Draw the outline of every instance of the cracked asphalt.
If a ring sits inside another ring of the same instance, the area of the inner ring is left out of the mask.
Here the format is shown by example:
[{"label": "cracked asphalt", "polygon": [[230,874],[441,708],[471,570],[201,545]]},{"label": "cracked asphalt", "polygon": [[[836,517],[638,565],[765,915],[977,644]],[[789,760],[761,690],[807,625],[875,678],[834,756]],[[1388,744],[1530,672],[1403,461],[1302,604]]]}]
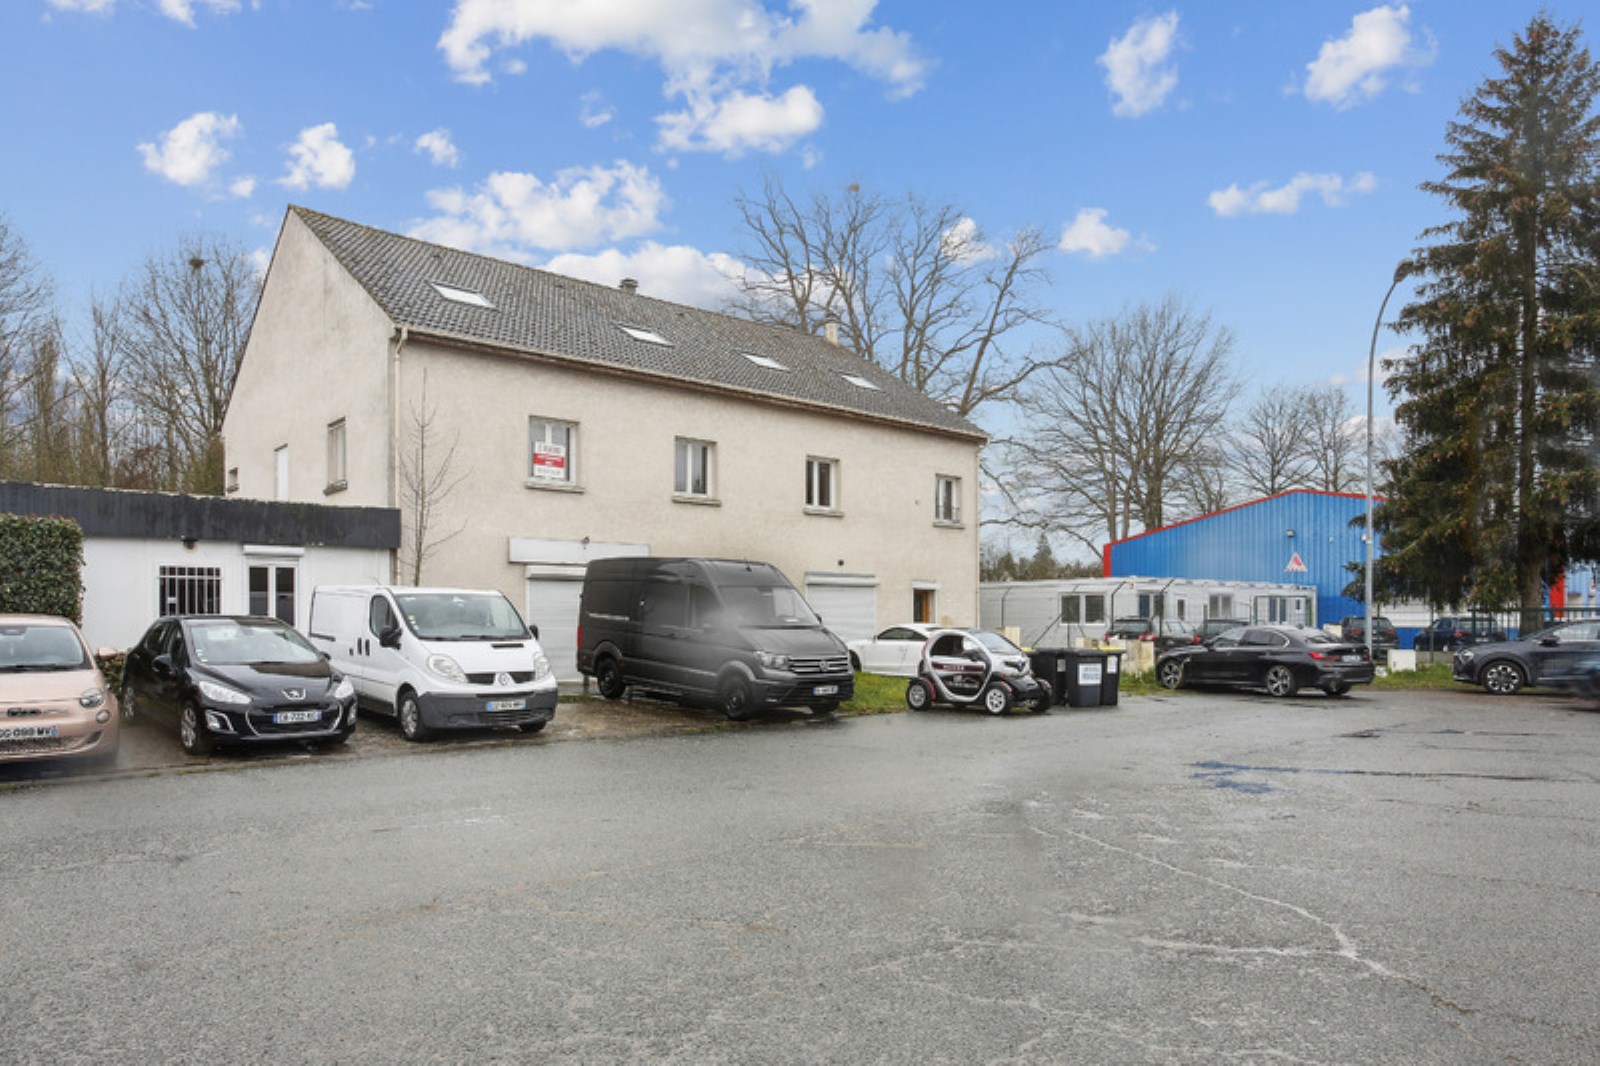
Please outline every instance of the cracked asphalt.
[{"label": "cracked asphalt", "polygon": [[1187,693],[1124,700],[1119,708],[994,719],[952,711],[811,722],[791,714],[728,730],[691,711],[680,730],[624,730],[616,743],[558,743],[541,737],[383,748],[391,757],[244,758],[213,774],[180,764],[106,776],[19,783],[0,791],[6,838],[0,924],[0,1059],[9,1062],[1207,1062],[1586,1063],[1600,1060],[1600,712],[1559,697],[1462,692],[1359,692],[1343,700]]}]

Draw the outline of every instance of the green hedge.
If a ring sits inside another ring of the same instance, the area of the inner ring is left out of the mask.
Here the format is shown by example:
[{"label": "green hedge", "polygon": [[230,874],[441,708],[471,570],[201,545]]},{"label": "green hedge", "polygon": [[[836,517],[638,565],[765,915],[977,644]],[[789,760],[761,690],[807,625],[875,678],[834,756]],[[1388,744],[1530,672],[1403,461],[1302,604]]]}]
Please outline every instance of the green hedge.
[{"label": "green hedge", "polygon": [[81,623],[83,546],[83,532],[74,520],[63,518],[0,514],[0,613],[34,613],[56,615]]}]

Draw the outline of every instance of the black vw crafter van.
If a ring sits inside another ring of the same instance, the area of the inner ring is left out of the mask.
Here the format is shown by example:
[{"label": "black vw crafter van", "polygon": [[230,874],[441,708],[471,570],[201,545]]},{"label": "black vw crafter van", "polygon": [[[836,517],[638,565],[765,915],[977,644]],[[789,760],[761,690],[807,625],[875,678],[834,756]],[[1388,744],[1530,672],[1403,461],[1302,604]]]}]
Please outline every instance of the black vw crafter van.
[{"label": "black vw crafter van", "polygon": [[853,695],[853,678],[846,646],[821,621],[779,570],[768,563],[686,558],[628,557],[597,560],[588,565],[580,603],[577,666],[582,675],[595,677],[601,696],[619,699],[627,687],[710,701],[730,719],[740,719],[760,707],[801,706],[828,712]]}]

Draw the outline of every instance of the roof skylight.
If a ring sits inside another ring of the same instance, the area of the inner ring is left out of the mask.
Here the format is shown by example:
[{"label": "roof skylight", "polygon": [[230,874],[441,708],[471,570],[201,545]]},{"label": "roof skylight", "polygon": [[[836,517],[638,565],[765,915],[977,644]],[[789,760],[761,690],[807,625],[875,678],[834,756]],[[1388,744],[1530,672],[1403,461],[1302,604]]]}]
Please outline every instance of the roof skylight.
[{"label": "roof skylight", "polygon": [[842,373],[840,376],[849,383],[859,388],[880,391],[878,386],[863,377],[854,374]]},{"label": "roof skylight", "polygon": [[755,365],[769,369],[780,371],[789,371],[790,368],[773,358],[749,352],[740,352],[745,358]]},{"label": "roof skylight", "polygon": [[618,328],[634,339],[643,342],[663,346],[672,346],[671,342],[656,332],[644,328],[618,324]]},{"label": "roof skylight", "polygon": [[442,298],[454,302],[483,308],[494,309],[494,305],[485,295],[480,292],[436,282],[429,283]]}]

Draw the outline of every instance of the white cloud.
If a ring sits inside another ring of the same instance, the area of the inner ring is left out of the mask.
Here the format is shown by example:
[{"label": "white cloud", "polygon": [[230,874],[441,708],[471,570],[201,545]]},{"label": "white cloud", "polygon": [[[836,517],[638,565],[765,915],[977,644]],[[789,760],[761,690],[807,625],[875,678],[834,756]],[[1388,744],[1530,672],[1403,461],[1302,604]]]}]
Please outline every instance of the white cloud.
[{"label": "white cloud", "polygon": [[247,199],[253,194],[258,181],[252,176],[242,176],[232,181],[229,186],[229,195],[238,199]]},{"label": "white cloud", "polygon": [[1130,231],[1111,226],[1105,221],[1107,210],[1099,208],[1084,208],[1079,211],[1073,221],[1065,227],[1056,247],[1066,253],[1085,255],[1093,261],[1122,253],[1129,247],[1132,239]]},{"label": "white cloud", "polygon": [[50,6],[56,10],[97,14],[110,14],[114,9],[116,0],[48,0]]},{"label": "white cloud", "polygon": [[279,180],[281,184],[297,190],[311,187],[342,189],[349,185],[355,174],[355,161],[352,151],[339,141],[335,123],[326,123],[302,130],[296,143],[290,149],[291,160],[287,174]]},{"label": "white cloud", "polygon": [[730,158],[739,156],[749,149],[778,154],[820,127],[823,120],[823,107],[807,86],[795,86],[779,97],[731,91],[717,98],[695,92],[689,93],[689,109],[657,116],[662,146],[670,150],[718,152]]},{"label": "white cloud", "polygon": [[960,262],[977,262],[995,258],[1000,254],[998,249],[986,242],[976,221],[969,217],[963,216],[941,236],[942,252]]},{"label": "white cloud", "polygon": [[742,275],[743,265],[733,257],[722,253],[704,253],[690,246],[664,246],[649,240],[630,252],[610,249],[591,255],[569,253],[557,256],[543,265],[543,269],[607,285],[617,285],[624,277],[639,280],[641,293],[651,297],[714,310],[723,308],[740,293],[738,278]]},{"label": "white cloud", "polygon": [[413,151],[427,153],[434,165],[455,168],[459,161],[459,153],[451,138],[450,131],[445,128],[438,128],[419,136],[414,143]]},{"label": "white cloud", "polygon": [[1319,196],[1326,206],[1344,206],[1349,196],[1368,194],[1375,190],[1377,183],[1375,176],[1369,172],[1359,172],[1348,180],[1336,174],[1300,172],[1284,185],[1274,188],[1266,181],[1258,182],[1245,189],[1234,183],[1226,189],[1214,191],[1208,196],[1208,203],[1216,214],[1222,217],[1233,217],[1243,214],[1278,214],[1291,215],[1298,212],[1302,197],[1313,194]]},{"label": "white cloud", "polygon": [[561,251],[646,235],[660,228],[659,215],[667,202],[658,180],[646,169],[621,160],[610,168],[599,166],[562,170],[548,183],[529,173],[499,172],[490,175],[474,193],[457,188],[430,191],[426,198],[438,215],[414,224],[409,232],[413,236],[518,261],[528,261],[530,249]]},{"label": "white cloud", "polygon": [[242,126],[236,116],[225,116],[212,112],[202,112],[192,115],[162,135],[159,144],[145,143],[137,145],[147,169],[179,185],[190,187],[202,184],[209,180],[216,169],[229,158],[229,152],[221,146],[222,141],[238,136],[242,131]]},{"label": "white cloud", "polygon": [[197,6],[203,6],[219,14],[228,14],[239,10],[240,6],[237,0],[158,0],[157,7],[160,12],[170,18],[190,26],[195,26],[194,11]]},{"label": "white cloud", "polygon": [[1112,113],[1120,117],[1138,117],[1159,107],[1179,82],[1176,68],[1169,62],[1177,42],[1178,12],[1172,11],[1165,15],[1138,19],[1122,37],[1113,39],[1096,62],[1106,69],[1106,83],[1114,98]]},{"label": "white cloud", "polygon": [[[459,0],[437,45],[458,80],[480,85],[491,80],[489,66],[495,51],[542,40],[576,60],[610,48],[652,60],[662,67],[667,97],[683,97],[686,107],[658,117],[663,148],[738,154],[745,150],[783,151],[822,123],[822,107],[811,89],[800,85],[776,96],[766,88],[774,69],[801,60],[822,59],[842,62],[888,84],[892,96],[909,96],[923,86],[928,66],[905,33],[870,24],[878,0],[790,0],[787,12],[773,12],[763,0],[688,0],[676,4],[652,0],[620,0],[575,4],[568,0]],[[585,111],[585,123],[600,124],[602,110]]]},{"label": "white cloud", "polygon": [[543,39],[575,59],[610,48],[656,59],[671,75],[735,71],[763,74],[778,65],[806,58],[837,59],[889,83],[898,92],[915,92],[923,82],[926,66],[904,33],[869,25],[877,0],[792,0],[790,15],[775,14],[759,0],[693,0],[687,3],[663,3],[659,0],[609,0],[603,3],[574,4],[569,0],[459,0],[438,45],[458,80],[479,84],[491,79],[485,67],[493,51]]},{"label": "white cloud", "polygon": [[1397,69],[1421,67],[1433,61],[1433,49],[1415,47],[1409,27],[1410,11],[1407,5],[1391,6],[1386,5],[1355,15],[1347,35],[1324,42],[1315,60],[1308,64],[1304,92],[1308,99],[1344,109],[1372,100],[1387,87],[1390,74]]},{"label": "white cloud", "polygon": [[596,128],[610,122],[615,116],[615,110],[606,101],[603,94],[598,91],[592,91],[581,97],[580,120],[585,127]]}]

